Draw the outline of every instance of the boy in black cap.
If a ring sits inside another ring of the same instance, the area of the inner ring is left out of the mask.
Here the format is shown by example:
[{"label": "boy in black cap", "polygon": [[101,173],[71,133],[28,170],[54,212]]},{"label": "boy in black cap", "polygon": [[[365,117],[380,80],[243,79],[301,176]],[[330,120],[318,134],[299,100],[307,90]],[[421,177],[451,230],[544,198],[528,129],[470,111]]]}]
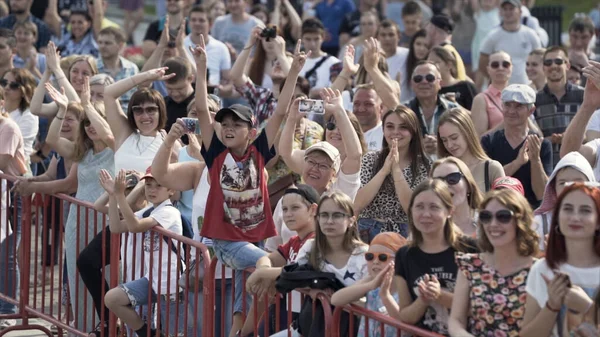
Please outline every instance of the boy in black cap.
[{"label": "boy in black cap", "polygon": [[461,81],[467,80],[466,70],[461,56],[451,43],[454,24],[450,18],[450,17],[444,14],[434,15],[426,27],[427,34],[427,38],[431,47],[439,45],[451,52],[455,57],[457,61],[457,79]]},{"label": "boy in black cap", "polygon": [[[279,98],[277,108],[261,133],[257,135],[256,119],[249,108],[236,104],[218,111],[214,121],[221,123],[220,140],[216,135],[208,109],[206,73],[206,52],[203,37],[201,42],[193,51],[197,67],[196,86],[196,105],[203,143],[201,153],[209,170],[210,187],[203,226],[200,235],[213,240],[213,247],[218,260],[236,271],[236,279],[243,279],[242,270],[255,266],[257,261],[267,253],[256,245],[262,241],[277,234],[272,217],[266,177],[263,173],[266,164],[276,155],[274,141],[285,116],[294,91],[299,73],[310,54],[301,53],[299,39],[289,74]],[[242,287],[236,287],[233,331],[242,326]]]}]

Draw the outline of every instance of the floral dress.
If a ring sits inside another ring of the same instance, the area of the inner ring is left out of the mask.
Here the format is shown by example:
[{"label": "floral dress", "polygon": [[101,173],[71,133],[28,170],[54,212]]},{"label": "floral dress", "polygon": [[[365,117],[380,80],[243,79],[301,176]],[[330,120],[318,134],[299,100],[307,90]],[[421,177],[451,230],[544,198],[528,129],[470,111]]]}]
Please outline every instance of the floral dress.
[{"label": "floral dress", "polygon": [[531,265],[507,276],[500,275],[480,258],[480,254],[470,254],[456,253],[456,260],[457,264],[469,282],[470,288],[470,312],[467,331],[476,337],[517,337],[521,328],[523,319],[527,294],[526,289],[526,283]]},{"label": "floral dress", "polygon": [[[394,327],[386,325],[384,335],[381,334],[381,323],[377,321],[363,317],[361,320],[357,337],[363,337],[367,336],[371,337],[396,336],[398,330]],[[381,314],[387,315],[387,310],[379,294],[380,288],[376,288],[376,289],[369,291],[366,296],[366,308]],[[399,298],[397,293],[393,293],[392,295],[395,301],[398,302]],[[366,331],[366,320],[369,321],[368,331]]]}]

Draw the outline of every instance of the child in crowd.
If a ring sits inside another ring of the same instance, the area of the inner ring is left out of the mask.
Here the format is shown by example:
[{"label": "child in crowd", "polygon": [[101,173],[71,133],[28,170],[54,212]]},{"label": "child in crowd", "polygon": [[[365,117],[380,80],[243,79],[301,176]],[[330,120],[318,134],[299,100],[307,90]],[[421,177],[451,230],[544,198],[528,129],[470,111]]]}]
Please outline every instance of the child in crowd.
[{"label": "child in crowd", "polygon": [[[257,261],[268,253],[259,247],[260,242],[277,234],[272,217],[266,177],[263,173],[265,166],[275,155],[275,140],[291,100],[298,76],[309,54],[300,51],[301,41],[297,44],[293,61],[275,112],[269,119],[263,131],[258,133],[256,118],[248,107],[236,104],[218,111],[213,121],[208,110],[206,73],[207,63],[206,49],[203,36],[201,42],[193,51],[197,70],[196,81],[196,103],[203,144],[201,152],[209,171],[210,187],[206,208],[212,211],[205,214],[201,236],[212,239],[215,256],[222,262],[236,271],[236,277],[243,278],[242,271],[247,268],[255,266]],[[243,326],[242,294],[241,287],[236,287],[233,331],[239,330]],[[215,133],[214,122],[221,123],[220,140]]]},{"label": "child in crowd", "polygon": [[[139,337],[156,336],[156,331],[150,329],[134,309],[134,306],[155,303],[160,299],[160,310],[161,330],[173,335],[182,332],[183,315],[178,315],[179,322],[176,322],[177,313],[186,312],[182,302],[179,298],[178,279],[179,275],[178,266],[180,258],[162,238],[162,236],[150,231],[152,227],[159,226],[178,235],[182,235],[183,230],[180,212],[172,204],[170,198],[174,192],[158,184],[148,168],[145,175],[140,179],[145,180],[145,196],[150,205],[134,214],[127,201],[124,193],[126,185],[125,176],[125,170],[121,170],[117,176],[112,189],[106,188],[109,195],[109,219],[119,219],[119,209],[124,218],[120,221],[111,221],[112,227],[119,227],[120,231],[128,231],[139,236],[139,240],[143,246],[143,255],[141,259],[145,265],[146,275],[139,279],[123,284],[110,290],[105,297],[105,303],[109,310],[135,331]],[[160,263],[150,263],[151,259]]]},{"label": "child in crowd", "polygon": [[[310,239],[314,238],[314,234],[316,222],[316,212],[320,197],[316,190],[309,185],[299,184],[298,186],[286,190],[282,200],[283,215],[286,226],[297,234],[286,243],[278,246],[277,250],[259,259],[256,265],[256,270],[249,278],[246,283],[246,287],[249,293],[258,295],[258,312],[262,313],[264,309],[264,295],[272,292],[275,280],[281,273],[283,265],[294,263],[302,246]],[[300,308],[300,297],[298,293],[292,293],[292,320],[297,319]],[[241,332],[240,336],[245,336],[252,332],[254,321],[254,313],[252,310]],[[287,318],[286,307],[286,301],[281,301],[280,306],[283,312],[278,316],[283,319]],[[279,326],[284,327],[289,324],[285,321]],[[270,318],[270,323],[274,320]],[[287,330],[283,332],[287,335]]]},{"label": "child in crowd", "polygon": [[[381,313],[388,313],[380,297],[380,293],[390,294],[398,302],[398,295],[394,285],[392,283],[394,268],[394,259],[397,251],[406,244],[406,239],[397,233],[389,232],[385,232],[376,235],[371,242],[368,252],[365,254],[369,275],[365,278],[357,282],[353,285],[342,289],[333,294],[331,301],[332,305],[337,306],[343,306],[360,300],[366,295],[365,307],[370,310]],[[368,331],[367,331],[364,317],[360,324],[359,329],[358,337],[370,336],[375,337],[381,337],[381,332],[380,322],[370,321],[368,325]],[[396,328],[391,326],[386,326],[385,332],[384,336],[392,336],[396,334]]]}]

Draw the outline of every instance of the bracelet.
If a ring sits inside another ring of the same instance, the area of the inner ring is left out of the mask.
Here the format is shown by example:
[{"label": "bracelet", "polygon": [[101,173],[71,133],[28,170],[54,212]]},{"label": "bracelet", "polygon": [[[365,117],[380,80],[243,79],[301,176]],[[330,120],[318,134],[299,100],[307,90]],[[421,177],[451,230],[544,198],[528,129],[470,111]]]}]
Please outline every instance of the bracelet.
[{"label": "bracelet", "polygon": [[554,313],[556,313],[560,312],[560,309],[557,310],[552,308],[551,307],[549,304],[548,300],[546,303],[546,306],[545,307],[550,311]]}]

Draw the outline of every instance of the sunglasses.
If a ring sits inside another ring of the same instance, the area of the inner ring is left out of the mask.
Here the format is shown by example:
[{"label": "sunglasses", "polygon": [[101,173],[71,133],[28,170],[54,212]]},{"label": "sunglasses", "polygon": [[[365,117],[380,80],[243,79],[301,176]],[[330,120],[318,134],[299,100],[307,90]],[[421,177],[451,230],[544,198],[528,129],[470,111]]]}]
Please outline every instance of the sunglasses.
[{"label": "sunglasses", "polygon": [[145,113],[150,116],[154,115],[158,113],[159,107],[155,105],[156,106],[148,106],[144,107],[140,106],[134,106],[132,107],[132,111],[135,115],[140,116],[144,114]]},{"label": "sunglasses", "polygon": [[365,254],[365,260],[371,262],[369,261],[373,261],[376,257],[380,262],[385,262],[392,257],[390,254],[384,253],[374,253],[368,252],[366,253]]},{"label": "sunglasses", "polygon": [[332,131],[336,129],[337,125],[333,122],[328,122],[326,125],[326,129],[330,131]]},{"label": "sunglasses", "polygon": [[562,65],[566,62],[564,59],[560,58],[556,58],[554,59],[546,59],[543,61],[543,65],[547,67],[549,67],[553,65],[553,63],[558,66]]},{"label": "sunglasses", "polygon": [[453,172],[455,173],[451,173],[443,177],[435,177],[432,179],[439,179],[444,181],[449,185],[454,185],[458,184],[463,177],[464,175],[460,172]]},{"label": "sunglasses", "polygon": [[8,88],[12,90],[16,90],[20,88],[21,84],[17,82],[13,81],[9,82],[5,79],[0,79],[0,86],[3,86],[1,87],[6,88],[8,85]]},{"label": "sunglasses", "polygon": [[481,210],[479,213],[479,221],[483,224],[490,224],[495,217],[498,222],[502,224],[507,224],[513,219],[514,215],[513,211],[507,210],[501,210],[496,212],[495,214],[490,211],[486,210]]},{"label": "sunglasses", "polygon": [[493,69],[497,69],[501,66],[506,69],[510,68],[511,64],[510,62],[506,61],[498,62],[500,61],[495,61],[490,63],[490,67]]},{"label": "sunglasses", "polygon": [[433,83],[436,79],[435,75],[431,74],[428,74],[424,76],[422,75],[417,75],[413,76],[412,80],[416,83],[419,83],[423,81],[424,78],[428,83]]}]

